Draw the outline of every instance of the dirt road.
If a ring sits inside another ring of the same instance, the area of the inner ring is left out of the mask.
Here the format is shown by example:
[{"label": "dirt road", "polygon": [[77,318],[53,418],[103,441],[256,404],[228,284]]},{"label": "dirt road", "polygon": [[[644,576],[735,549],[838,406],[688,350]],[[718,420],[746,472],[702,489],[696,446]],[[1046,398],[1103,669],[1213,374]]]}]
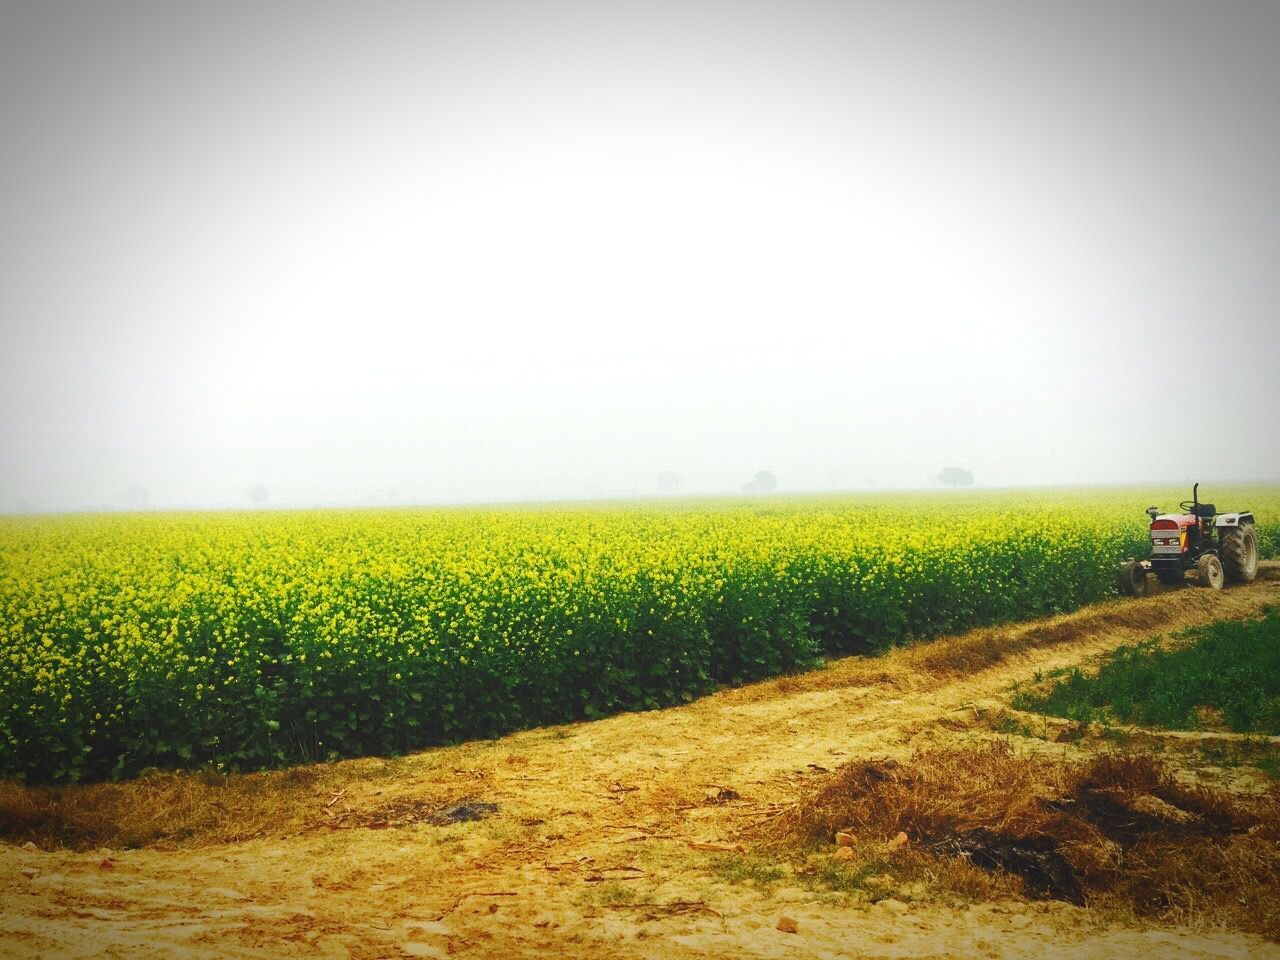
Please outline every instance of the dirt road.
[{"label": "dirt road", "polygon": [[[1096,659],[1123,642],[1210,620],[1251,616],[1280,601],[1280,564],[1267,564],[1262,581],[1219,593],[1184,587],[1141,600],[1117,601],[1036,623],[979,631],[869,660],[849,657],[814,673],[721,692],[685,707],[523,733],[392,760],[369,759],[214,783],[192,776],[180,827],[141,849],[50,850],[0,846],[0,955],[7,957],[517,957],[521,956],[1000,957],[1280,957],[1280,946],[1236,932],[1139,927],[1085,908],[1014,901],[953,907],[922,903],[854,907],[822,889],[774,883],[766,890],[744,881],[761,863],[746,830],[799,797],[824,771],[856,757],[907,757],[918,748],[1000,735],[981,718],[1033,672]],[[145,806],[149,795],[140,785],[119,795]],[[796,919],[797,933],[776,929],[782,915]]]}]

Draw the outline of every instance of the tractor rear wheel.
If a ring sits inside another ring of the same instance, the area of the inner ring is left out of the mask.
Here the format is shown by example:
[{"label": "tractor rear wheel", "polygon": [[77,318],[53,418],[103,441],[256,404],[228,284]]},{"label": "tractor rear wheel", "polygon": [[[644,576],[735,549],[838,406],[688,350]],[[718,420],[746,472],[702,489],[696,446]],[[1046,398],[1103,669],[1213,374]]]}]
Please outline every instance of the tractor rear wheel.
[{"label": "tractor rear wheel", "polygon": [[1118,573],[1118,587],[1122,593],[1134,596],[1145,596],[1147,583],[1145,567],[1135,560],[1128,560],[1121,564]]},{"label": "tractor rear wheel", "polygon": [[1256,579],[1258,567],[1258,551],[1256,534],[1253,524],[1246,523],[1234,528],[1223,528],[1219,530],[1221,559],[1227,578],[1233,582],[1248,583]]},{"label": "tractor rear wheel", "polygon": [[1225,577],[1223,565],[1217,556],[1211,553],[1206,553],[1198,559],[1196,567],[1200,586],[1216,590],[1222,590],[1225,581]]}]

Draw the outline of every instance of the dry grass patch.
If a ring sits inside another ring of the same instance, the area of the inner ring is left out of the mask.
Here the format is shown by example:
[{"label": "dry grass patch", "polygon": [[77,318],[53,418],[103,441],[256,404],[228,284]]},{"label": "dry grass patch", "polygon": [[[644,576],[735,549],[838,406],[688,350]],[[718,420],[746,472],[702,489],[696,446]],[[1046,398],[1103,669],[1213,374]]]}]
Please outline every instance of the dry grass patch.
[{"label": "dry grass patch", "polygon": [[175,846],[191,843],[228,843],[313,829],[370,825],[369,819],[391,820],[382,810],[361,811],[352,789],[395,772],[394,763],[380,760],[360,760],[332,766],[321,765],[230,776],[209,772],[150,772],[129,781],[63,785],[28,785],[12,781],[0,781],[0,837],[19,844],[30,840],[43,847],[81,850],[102,847],[125,849],[154,845]]},{"label": "dry grass patch", "polygon": [[1169,622],[1168,611],[1157,605],[1136,605],[1122,602],[1086,612],[1016,627],[1007,626],[974,630],[962,635],[917,645],[912,650],[913,665],[935,676],[963,676],[989,668],[1011,657],[1033,649],[1059,646],[1099,634],[1130,633],[1143,636]]},{"label": "dry grass patch", "polygon": [[[1163,764],[1151,758],[1106,755],[1075,764],[1016,754],[1008,744],[999,742],[957,750],[922,751],[907,764],[885,759],[851,763],[831,775],[809,797],[770,822],[765,831],[777,842],[829,845],[838,831],[852,833],[854,854],[840,869],[867,876],[868,864],[889,862],[901,884],[928,877],[935,890],[981,900],[1021,886],[1025,896],[1122,907],[1137,914],[1184,923],[1221,923],[1280,939],[1280,790],[1257,796],[1242,796],[1180,784]],[[890,853],[885,844],[901,830],[911,839],[906,848]]]}]

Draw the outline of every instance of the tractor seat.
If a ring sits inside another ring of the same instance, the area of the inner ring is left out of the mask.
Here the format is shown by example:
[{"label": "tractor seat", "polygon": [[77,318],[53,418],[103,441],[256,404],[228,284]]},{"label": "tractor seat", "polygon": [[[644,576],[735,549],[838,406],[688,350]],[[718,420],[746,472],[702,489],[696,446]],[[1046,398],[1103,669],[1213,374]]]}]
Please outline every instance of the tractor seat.
[{"label": "tractor seat", "polygon": [[1196,516],[1202,518],[1211,518],[1216,516],[1216,505],[1209,503],[1201,503],[1192,507],[1191,513]]}]

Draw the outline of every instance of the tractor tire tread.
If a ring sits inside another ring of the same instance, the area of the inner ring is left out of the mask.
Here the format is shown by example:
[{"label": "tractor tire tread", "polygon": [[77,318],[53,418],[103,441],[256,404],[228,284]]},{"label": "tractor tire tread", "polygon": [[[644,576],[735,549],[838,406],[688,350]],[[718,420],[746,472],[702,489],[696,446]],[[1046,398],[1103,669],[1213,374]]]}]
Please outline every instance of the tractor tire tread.
[{"label": "tractor tire tread", "polygon": [[1204,553],[1197,561],[1196,567],[1197,575],[1197,583],[1199,587],[1216,590],[1221,590],[1226,580],[1225,570],[1219,557],[1212,553]]},{"label": "tractor tire tread", "polygon": [[1244,584],[1252,581],[1257,577],[1258,551],[1256,532],[1253,525],[1246,523],[1234,528],[1224,529],[1219,533],[1221,558],[1227,580]]}]

